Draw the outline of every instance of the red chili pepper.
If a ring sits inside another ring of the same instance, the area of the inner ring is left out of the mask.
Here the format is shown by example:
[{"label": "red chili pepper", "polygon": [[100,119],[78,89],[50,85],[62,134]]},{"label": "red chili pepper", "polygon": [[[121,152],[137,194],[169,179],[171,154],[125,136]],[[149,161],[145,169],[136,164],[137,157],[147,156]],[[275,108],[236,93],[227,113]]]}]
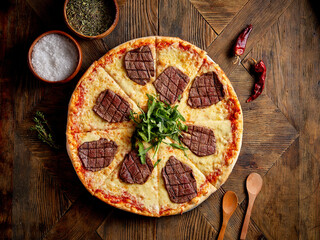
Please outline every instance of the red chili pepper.
[{"label": "red chili pepper", "polygon": [[265,85],[266,71],[266,67],[263,61],[261,59],[257,64],[256,62],[253,69],[256,76],[256,81],[254,87],[253,93],[246,102],[250,102],[254,100],[261,94],[263,90]]},{"label": "red chili pepper", "polygon": [[246,46],[248,38],[252,30],[252,26],[251,24],[243,30],[238,37],[235,45],[233,49],[234,50],[234,54],[236,57],[236,61],[234,63],[235,65],[238,61],[240,65],[240,60],[239,56],[240,56],[244,53]]}]

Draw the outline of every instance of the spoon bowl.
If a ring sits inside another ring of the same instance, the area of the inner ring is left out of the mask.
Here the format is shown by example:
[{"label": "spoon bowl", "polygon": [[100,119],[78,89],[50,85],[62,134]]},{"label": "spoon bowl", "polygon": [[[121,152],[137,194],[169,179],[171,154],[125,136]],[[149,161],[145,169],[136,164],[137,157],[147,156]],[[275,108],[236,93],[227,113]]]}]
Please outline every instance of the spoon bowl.
[{"label": "spoon bowl", "polygon": [[263,181],[261,176],[259,174],[255,173],[251,173],[248,177],[246,183],[246,185],[248,193],[250,193],[256,195],[261,191]]},{"label": "spoon bowl", "polygon": [[222,225],[218,238],[218,240],[222,240],[224,238],[224,234],[226,229],[227,224],[230,218],[236,209],[238,205],[238,200],[237,196],[234,192],[230,191],[227,191],[224,196],[223,198],[223,202],[222,206],[223,210],[223,221]]},{"label": "spoon bowl", "polygon": [[231,214],[231,216],[237,207],[238,203],[238,199],[235,193],[231,191],[227,191],[224,196],[223,201],[223,212],[227,214]]}]

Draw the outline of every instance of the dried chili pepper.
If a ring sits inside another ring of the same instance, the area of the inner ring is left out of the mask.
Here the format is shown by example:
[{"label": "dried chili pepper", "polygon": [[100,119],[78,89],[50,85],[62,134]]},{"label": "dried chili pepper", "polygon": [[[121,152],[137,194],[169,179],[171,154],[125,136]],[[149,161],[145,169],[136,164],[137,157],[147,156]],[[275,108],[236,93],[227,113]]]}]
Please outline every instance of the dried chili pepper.
[{"label": "dried chili pepper", "polygon": [[234,64],[239,63],[240,65],[240,56],[244,53],[246,46],[248,38],[252,30],[252,26],[251,24],[243,30],[238,37],[235,45],[233,49],[235,57],[236,57],[236,62],[235,60]]},{"label": "dried chili pepper", "polygon": [[254,87],[253,93],[246,102],[250,102],[254,100],[261,94],[263,90],[265,85],[266,71],[266,67],[263,61],[261,60],[258,62],[257,63],[254,59],[255,63],[253,67],[253,70],[256,76],[256,81]]}]

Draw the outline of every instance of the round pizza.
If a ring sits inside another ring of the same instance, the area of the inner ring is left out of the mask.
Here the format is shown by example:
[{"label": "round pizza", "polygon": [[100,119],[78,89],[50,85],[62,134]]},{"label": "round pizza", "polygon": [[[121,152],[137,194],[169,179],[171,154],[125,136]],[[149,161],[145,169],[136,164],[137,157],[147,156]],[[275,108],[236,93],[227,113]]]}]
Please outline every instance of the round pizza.
[{"label": "round pizza", "polygon": [[132,40],[112,49],[100,59],[92,64],[80,80],[73,93],[69,105],[67,128],[67,148],[69,156],[80,180],[92,195],[115,207],[138,214],[157,217],[182,213],[197,206],[206,199],[224,183],[230,174],[240,152],[243,128],[243,118],[240,104],[231,83],[218,65],[207,56],[206,52],[191,44],[178,38],[154,36]]}]

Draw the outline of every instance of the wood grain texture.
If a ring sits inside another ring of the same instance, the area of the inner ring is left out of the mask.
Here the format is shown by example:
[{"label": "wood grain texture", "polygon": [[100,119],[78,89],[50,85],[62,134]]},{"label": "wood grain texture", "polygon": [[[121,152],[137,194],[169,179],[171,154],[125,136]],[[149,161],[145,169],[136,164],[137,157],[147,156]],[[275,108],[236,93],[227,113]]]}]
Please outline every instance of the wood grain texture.
[{"label": "wood grain texture", "polygon": [[[300,205],[299,213],[300,219],[299,224],[300,228],[299,237],[307,239],[320,239],[320,233],[320,151],[319,147],[320,143],[320,113],[319,109],[320,99],[320,83],[319,79],[320,71],[319,67],[320,63],[319,54],[314,54],[320,52],[320,44],[319,19],[320,15],[313,14],[313,9],[309,1],[300,1],[297,7],[300,11],[301,28],[299,34],[299,54],[303,62],[300,67],[299,77],[300,87],[300,113],[301,119],[300,124],[301,136],[299,144],[300,148],[299,154],[301,158],[301,166],[299,169],[299,177],[300,181],[299,188],[299,207]],[[312,2],[314,7],[315,2]]]},{"label": "wood grain texture", "polygon": [[16,136],[15,146],[20,152],[16,151],[14,157],[14,168],[13,172],[14,178],[13,182],[14,186],[13,201],[13,207],[12,211],[13,217],[13,239],[39,239],[43,237],[70,206],[70,202],[64,195],[50,176],[41,165],[41,160],[32,156],[20,138]]},{"label": "wood grain texture", "polygon": [[206,219],[200,212],[197,208],[181,215],[165,217],[160,218],[157,222],[157,239],[163,240],[170,239],[201,239],[215,239],[218,235],[218,231],[214,229]]},{"label": "wood grain texture", "polygon": [[281,14],[285,11],[292,1],[293,0],[272,0],[268,1],[262,0],[250,0],[239,12],[236,17],[232,20],[228,26],[229,31],[223,31],[210,46],[207,50],[210,57],[216,61],[226,73],[227,75],[237,66],[233,64],[234,57],[233,56],[232,49],[238,36],[243,29],[249,24],[253,24],[253,30],[250,35],[249,39],[247,43],[246,50],[243,56],[244,57],[261,38],[263,38],[266,32],[276,21]]},{"label": "wood grain texture", "polygon": [[159,0],[159,29],[158,34],[161,36],[170,36],[179,37],[192,43],[203,49],[207,49],[211,42],[216,38],[216,34],[210,26],[188,0],[170,1],[163,0]]},{"label": "wood grain texture", "polygon": [[[301,163],[299,160],[299,139],[296,140],[275,164],[264,178],[263,188],[256,199],[251,218],[261,229],[266,235],[267,239],[299,239],[299,212],[296,210],[299,209],[299,196],[295,193],[299,192],[299,181],[297,177],[299,174],[299,166]],[[245,209],[248,201],[244,201],[240,206]]]},{"label": "wood grain texture", "polygon": [[209,0],[190,0],[194,6],[201,14],[211,26],[215,31],[216,33],[220,34],[223,30],[229,23],[237,14],[240,9],[249,1],[247,0],[230,0],[226,1],[222,0],[217,0],[213,1]]},{"label": "wood grain texture", "polygon": [[[53,239],[51,240],[60,239],[86,239],[91,236],[103,221],[113,210],[111,207],[105,204],[99,200],[93,197],[89,193],[85,193],[77,200],[63,217],[59,220],[45,237],[45,239]],[[94,233],[93,237],[97,238]]]},{"label": "wood grain texture", "polygon": [[116,209],[115,208],[112,212],[105,220],[97,230],[97,232],[101,237],[101,238],[106,240],[121,239],[139,239],[143,240],[156,239],[156,223],[157,219],[148,217],[140,216],[136,216],[130,213]]},{"label": "wood grain texture", "polygon": [[120,44],[130,40],[136,38],[154,35],[157,35],[158,31],[158,0],[126,0],[125,4],[120,8],[120,16],[118,24],[113,32],[103,40],[109,49],[113,48]]}]

